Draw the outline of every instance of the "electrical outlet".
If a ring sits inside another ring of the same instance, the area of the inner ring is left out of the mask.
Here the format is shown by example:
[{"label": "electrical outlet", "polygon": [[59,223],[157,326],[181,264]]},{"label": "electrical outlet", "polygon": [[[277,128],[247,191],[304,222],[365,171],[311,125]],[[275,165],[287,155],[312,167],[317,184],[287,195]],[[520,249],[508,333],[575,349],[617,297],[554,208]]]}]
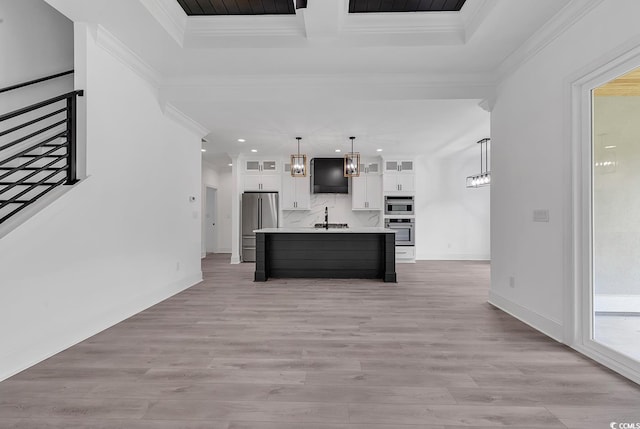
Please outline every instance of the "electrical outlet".
[{"label": "electrical outlet", "polygon": [[514,276],[510,276],[509,279],[509,287],[511,288],[515,288],[515,278]]},{"label": "electrical outlet", "polygon": [[547,209],[536,209],[534,210],[533,211],[533,221],[536,222],[549,222],[549,210]]}]

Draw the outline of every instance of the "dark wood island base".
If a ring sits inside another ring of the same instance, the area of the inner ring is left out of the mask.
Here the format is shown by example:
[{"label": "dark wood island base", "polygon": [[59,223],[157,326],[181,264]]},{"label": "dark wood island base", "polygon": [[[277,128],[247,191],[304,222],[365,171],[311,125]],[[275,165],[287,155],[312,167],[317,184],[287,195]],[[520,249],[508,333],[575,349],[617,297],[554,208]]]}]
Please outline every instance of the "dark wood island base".
[{"label": "dark wood island base", "polygon": [[259,282],[266,281],[269,277],[278,278],[346,278],[381,279],[385,282],[396,282],[395,261],[395,235],[393,231],[376,228],[376,232],[317,231],[303,232],[277,229],[256,231],[256,265],[254,281]]}]

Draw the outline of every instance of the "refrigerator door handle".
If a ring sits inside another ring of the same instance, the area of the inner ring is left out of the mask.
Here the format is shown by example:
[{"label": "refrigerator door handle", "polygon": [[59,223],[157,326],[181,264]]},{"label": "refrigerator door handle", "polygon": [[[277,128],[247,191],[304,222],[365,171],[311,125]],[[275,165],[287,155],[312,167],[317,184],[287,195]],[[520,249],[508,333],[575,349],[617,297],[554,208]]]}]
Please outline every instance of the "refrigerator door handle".
[{"label": "refrigerator door handle", "polygon": [[258,199],[258,229],[262,229],[262,199],[260,196]]}]

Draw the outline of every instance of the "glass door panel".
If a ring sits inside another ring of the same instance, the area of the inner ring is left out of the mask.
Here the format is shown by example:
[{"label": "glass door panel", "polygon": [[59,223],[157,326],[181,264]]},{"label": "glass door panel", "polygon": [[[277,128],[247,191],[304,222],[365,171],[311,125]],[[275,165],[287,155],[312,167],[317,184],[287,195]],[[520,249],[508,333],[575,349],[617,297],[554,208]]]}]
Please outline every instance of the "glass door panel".
[{"label": "glass door panel", "polygon": [[640,68],[593,90],[592,181],[592,304],[592,339],[597,343],[640,362],[640,120]]}]

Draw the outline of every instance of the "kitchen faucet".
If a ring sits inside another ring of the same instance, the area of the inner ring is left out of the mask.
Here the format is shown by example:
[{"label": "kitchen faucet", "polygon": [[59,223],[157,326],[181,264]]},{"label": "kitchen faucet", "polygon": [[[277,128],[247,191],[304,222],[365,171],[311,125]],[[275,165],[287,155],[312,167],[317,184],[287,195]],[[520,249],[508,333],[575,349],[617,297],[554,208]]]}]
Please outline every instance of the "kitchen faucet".
[{"label": "kitchen faucet", "polygon": [[328,218],[328,207],[325,207],[325,212],[324,227],[327,231],[329,227]]}]

